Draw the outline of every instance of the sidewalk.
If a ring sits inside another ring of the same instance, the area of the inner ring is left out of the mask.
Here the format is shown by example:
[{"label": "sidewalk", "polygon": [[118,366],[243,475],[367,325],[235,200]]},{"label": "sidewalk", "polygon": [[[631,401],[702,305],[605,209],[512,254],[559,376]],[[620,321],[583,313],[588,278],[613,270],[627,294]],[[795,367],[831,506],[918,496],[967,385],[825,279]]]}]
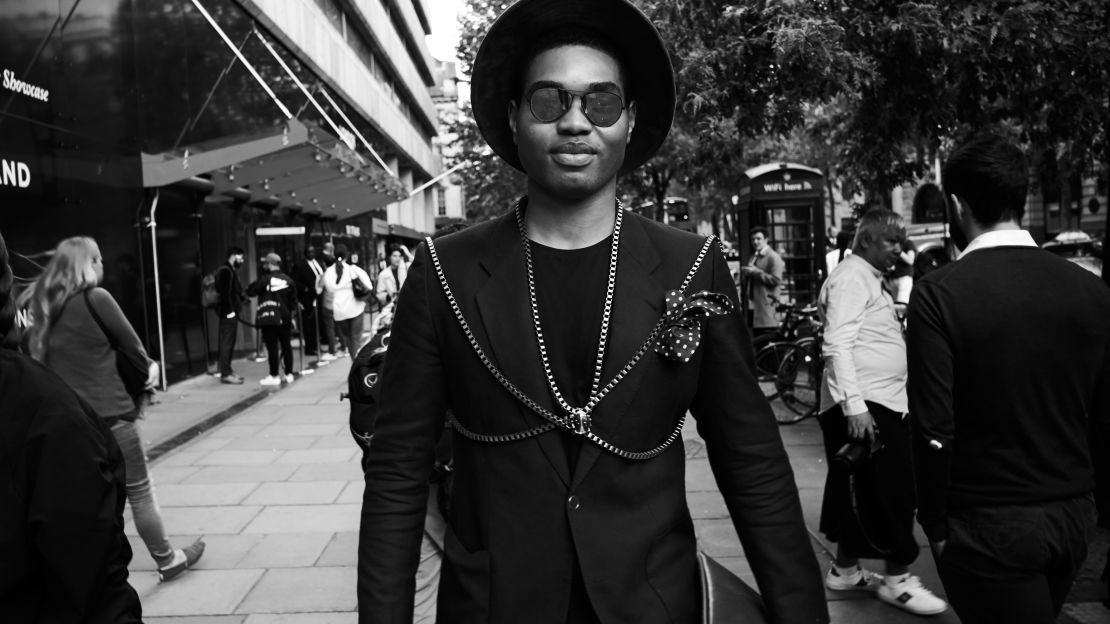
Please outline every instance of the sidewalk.
[{"label": "sidewalk", "polygon": [[[217,378],[204,376],[173,385],[143,421],[148,445],[163,452],[151,465],[167,530],[177,546],[203,534],[209,546],[198,567],[171,583],[159,585],[151,559],[129,523],[127,529],[134,551],[131,582],[141,595],[146,622],[170,624],[345,624],[357,622],[355,590],[358,529],[362,484],[358,453],[347,429],[348,404],[339,401],[351,360],[343,358],[280,389],[262,389],[257,382],[265,373],[265,363],[237,361],[235,370],[248,378],[244,386],[221,385]],[[754,586],[754,581],[712,477],[702,442],[696,435],[692,418],[684,430],[689,505],[694,518],[700,547]],[[825,472],[820,430],[815,420],[780,429],[791,458],[814,550],[823,569],[831,563],[831,548],[816,531]],[[828,596],[833,621],[853,624],[919,622],[925,619],[904,613],[864,593]],[[1091,570],[1103,560],[1106,545],[1095,548],[1072,597],[1081,601],[1068,604],[1060,624],[1109,622],[1110,612],[1098,604]],[[931,589],[943,595],[929,551],[925,547],[913,569]],[[960,620],[950,611],[927,621],[950,624]],[[202,424],[213,416],[229,418],[209,428]]]}]

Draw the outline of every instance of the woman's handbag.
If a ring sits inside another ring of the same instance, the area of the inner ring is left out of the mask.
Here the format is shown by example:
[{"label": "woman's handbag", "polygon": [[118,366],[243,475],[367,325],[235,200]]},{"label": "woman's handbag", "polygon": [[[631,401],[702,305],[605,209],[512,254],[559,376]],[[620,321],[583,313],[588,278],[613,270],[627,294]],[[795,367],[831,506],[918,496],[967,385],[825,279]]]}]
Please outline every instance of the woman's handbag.
[{"label": "woman's handbag", "polygon": [[348,269],[351,274],[351,284],[354,295],[356,299],[363,300],[369,298],[372,293],[372,291],[366,287],[362,281],[358,271],[353,265]]},{"label": "woman's handbag", "polygon": [[766,624],[768,620],[761,596],[738,577],[700,550],[697,554],[702,592],[702,624]]},{"label": "woman's handbag", "polygon": [[86,305],[93,318],[107,339],[116,356],[116,368],[127,392],[138,402],[147,391],[147,380],[150,373],[148,369],[137,369],[121,351],[118,342],[108,329],[92,304],[89,295],[89,289],[85,289],[83,294]]}]

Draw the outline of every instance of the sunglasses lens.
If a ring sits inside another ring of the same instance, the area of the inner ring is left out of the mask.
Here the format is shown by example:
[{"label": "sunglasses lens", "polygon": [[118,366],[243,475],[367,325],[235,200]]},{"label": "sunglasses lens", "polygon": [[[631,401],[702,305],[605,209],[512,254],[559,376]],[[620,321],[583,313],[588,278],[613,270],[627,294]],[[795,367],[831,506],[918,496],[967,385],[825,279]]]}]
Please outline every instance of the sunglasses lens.
[{"label": "sunglasses lens", "polygon": [[621,116],[623,109],[623,102],[618,95],[606,92],[593,92],[585,95],[585,107],[587,116],[593,124],[602,127],[612,126]]},{"label": "sunglasses lens", "polygon": [[529,102],[532,113],[536,120],[545,123],[554,121],[561,117],[565,111],[559,90],[555,88],[546,87],[535,90],[530,97]]}]

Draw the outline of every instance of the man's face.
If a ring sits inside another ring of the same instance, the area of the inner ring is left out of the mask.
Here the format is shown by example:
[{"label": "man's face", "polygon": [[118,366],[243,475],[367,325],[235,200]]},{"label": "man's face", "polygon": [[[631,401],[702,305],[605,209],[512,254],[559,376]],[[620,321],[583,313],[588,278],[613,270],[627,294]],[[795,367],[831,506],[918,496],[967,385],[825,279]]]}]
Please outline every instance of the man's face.
[{"label": "man's face", "polygon": [[400,251],[392,251],[389,257],[390,262],[392,266],[396,267],[400,265],[402,260],[402,255]]},{"label": "man's face", "polygon": [[872,234],[868,245],[864,250],[864,259],[877,269],[885,272],[894,266],[902,250],[902,242],[905,233],[891,230],[879,236]]},{"label": "man's face", "polygon": [[231,258],[231,263],[233,267],[237,268],[241,266],[245,263],[245,258],[243,254],[234,254]]},{"label": "man's face", "polygon": [[755,251],[759,252],[763,250],[767,243],[767,240],[765,236],[761,231],[751,235],[751,241]]},{"label": "man's face", "polygon": [[305,255],[306,259],[311,260],[316,257],[316,250],[314,246],[310,245],[305,249]]},{"label": "man's face", "polygon": [[328,259],[329,261],[334,258],[334,246],[329,243],[324,245],[323,252],[322,252],[325,259]]},{"label": "man's face", "polygon": [[524,91],[509,106],[509,120],[522,164],[529,178],[529,182],[557,198],[573,201],[589,197],[613,182],[624,159],[625,151],[635,124],[635,105],[630,105],[612,126],[598,127],[583,112],[581,96],[572,96],[569,110],[556,120],[544,123],[536,119],[525,96],[538,86],[548,86],[582,92],[605,92],[614,93],[626,99],[617,61],[606,53],[582,45],[569,45],[542,52],[533,59],[524,74]]}]

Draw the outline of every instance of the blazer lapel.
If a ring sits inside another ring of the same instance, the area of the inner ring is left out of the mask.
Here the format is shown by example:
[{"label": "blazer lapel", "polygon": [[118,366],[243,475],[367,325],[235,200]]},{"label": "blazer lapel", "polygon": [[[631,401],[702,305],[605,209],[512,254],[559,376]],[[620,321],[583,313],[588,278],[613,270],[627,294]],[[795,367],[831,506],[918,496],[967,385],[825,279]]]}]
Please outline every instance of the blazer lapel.
[{"label": "blazer lapel", "polygon": [[[605,362],[603,366],[602,387],[615,377],[643,344],[662,314],[666,287],[657,280],[654,274],[661,262],[661,257],[638,219],[631,214],[625,214],[622,227],[616,283]],[[640,383],[642,367],[637,365],[599,404],[594,413],[595,419],[603,419],[605,431],[618,431],[626,419],[626,407],[635,393],[636,386]],[[603,450],[594,444],[583,444],[575,469],[571,487],[576,489]]]},{"label": "blazer lapel", "polygon": [[[489,356],[496,366],[520,391],[543,407],[556,413],[540,359],[528,292],[526,267],[514,215],[510,213],[501,220],[494,232],[481,263],[490,278],[477,291],[475,299],[490,350]],[[533,438],[565,484],[570,484],[570,472],[565,453],[557,434],[547,433]],[[531,428],[542,418],[520,403],[519,420],[521,428]]]}]

